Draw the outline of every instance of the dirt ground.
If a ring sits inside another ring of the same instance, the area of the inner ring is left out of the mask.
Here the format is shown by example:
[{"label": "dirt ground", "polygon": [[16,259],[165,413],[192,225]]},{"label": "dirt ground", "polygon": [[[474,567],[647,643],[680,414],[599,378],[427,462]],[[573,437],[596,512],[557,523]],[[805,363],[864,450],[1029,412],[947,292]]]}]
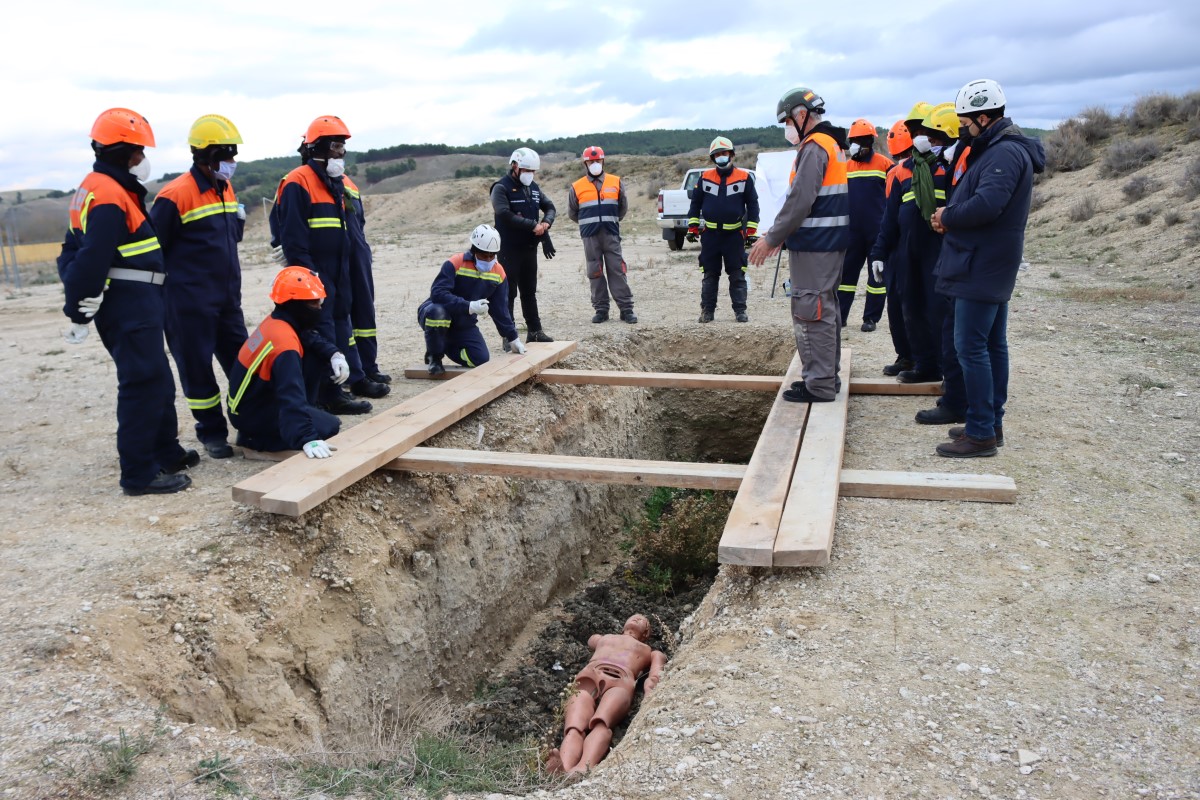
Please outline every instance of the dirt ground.
[{"label": "dirt ground", "polygon": [[[1163,209],[1200,210],[1171,193],[1171,164],[1160,159],[1165,188],[1130,207],[1094,167],[1040,184],[1054,198],[1031,219],[1027,258],[1010,311],[1012,382],[1005,445],[998,457],[958,464],[933,455],[945,432],[913,423],[921,398],[855,396],[851,401],[845,467],[1006,474],[1021,492],[1016,505],[842,499],[831,565],[813,570],[723,569],[711,591],[684,619],[666,676],[603,766],[579,785],[537,795],[565,798],[1200,798],[1200,580],[1197,537],[1200,525],[1200,310],[1196,250],[1183,225],[1164,226]],[[567,503],[498,479],[376,477],[299,522],[281,521],[231,503],[230,486],[263,467],[240,459],[204,460],[192,472],[195,488],[176,496],[125,498],[117,488],[114,369],[96,336],[76,348],[62,343],[61,289],[46,284],[0,300],[4,518],[0,525],[0,635],[0,790],[5,798],[82,797],[94,746],[131,733],[158,733],[121,798],[203,798],[220,794],[193,778],[201,758],[240,757],[242,797],[334,797],[297,786],[281,766],[282,754],[322,751],[321,680],[293,653],[272,658],[289,626],[343,605],[347,617],[367,622],[414,613],[413,606],[365,607],[365,586],[422,566],[416,553],[437,549],[436,541],[407,547],[400,566],[357,542],[427,538],[443,527],[471,528],[487,497],[534,509]],[[630,159],[636,201],[626,231],[626,253],[640,324],[591,325],[580,244],[553,180],[542,179],[565,214],[553,233],[560,256],[543,264],[539,294],[548,333],[581,343],[567,364],[595,368],[637,356],[659,368],[780,373],[791,345],[785,300],[769,297],[771,269],[751,270],[750,325],[735,325],[723,290],[715,324],[699,326],[696,246],[671,254],[654,229],[648,189],[672,163]],[[381,363],[396,379],[387,407],[426,388],[399,376],[424,350],[414,316],[438,266],[488,214],[485,179],[432,184],[369,198],[370,232],[375,243]],[[563,437],[590,424],[601,395],[571,401],[554,389],[515,393],[455,426],[439,444],[520,449],[551,420]],[[271,269],[261,224],[251,227],[244,250],[244,307],[251,327],[265,314]],[[875,376],[893,357],[886,329],[861,333],[861,294],[844,335],[856,375]],[[1068,204],[1087,193],[1099,198],[1100,213],[1087,224],[1065,221]],[[636,506],[637,496],[616,494],[596,500],[615,514]],[[649,413],[646,393],[614,402],[621,413]],[[703,406],[675,395],[653,397],[687,416]],[[311,657],[344,644],[332,634],[311,644]],[[194,447],[183,398],[178,398],[182,441]],[[599,551],[574,576],[580,586],[603,559]],[[640,455],[637,441],[621,441],[607,454]],[[1141,225],[1132,214],[1153,205],[1153,221]],[[574,173],[560,165],[553,178],[564,187]],[[433,508],[403,505],[415,497],[432,498]],[[485,324],[485,336],[498,354],[500,337]],[[1179,159],[1198,157],[1190,144],[1175,151]],[[231,675],[242,682],[231,705]]]}]

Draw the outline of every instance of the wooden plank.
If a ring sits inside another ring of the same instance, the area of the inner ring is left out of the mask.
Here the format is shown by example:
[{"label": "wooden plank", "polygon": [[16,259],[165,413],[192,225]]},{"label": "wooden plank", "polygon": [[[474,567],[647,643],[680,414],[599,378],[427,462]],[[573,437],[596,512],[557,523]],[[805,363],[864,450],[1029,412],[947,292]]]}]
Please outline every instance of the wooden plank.
[{"label": "wooden plank", "polygon": [[[557,369],[542,370],[534,380],[549,384],[601,385],[686,389],[778,391],[782,381],[779,377],[762,375],[720,375],[716,374]],[[850,394],[905,396],[937,396],[942,393],[940,382],[911,384],[902,383],[893,378],[857,378],[851,377]],[[405,368],[405,377],[409,379],[445,380],[470,371],[463,367],[447,366],[444,375],[430,377],[424,366]]]},{"label": "wooden plank", "polygon": [[1012,503],[1017,499],[1017,488],[1012,478],[1000,475],[980,474],[926,473],[846,469],[841,472],[840,495],[844,497],[865,497],[895,499],[934,500],[957,500],[981,502]]},{"label": "wooden plank", "polygon": [[[406,418],[429,408],[455,405],[458,394],[466,392],[486,381],[502,362],[494,361],[479,367],[481,371],[465,370],[460,379],[420,394],[348,428],[343,428],[342,432],[327,441],[333,446],[347,449],[367,440],[382,428],[389,426],[398,419]],[[243,480],[233,487],[232,496],[235,501],[257,506],[262,496],[282,485],[288,478],[287,471],[268,469]],[[298,461],[303,462],[309,460],[300,453]]]},{"label": "wooden plank", "polygon": [[731,509],[718,549],[718,560],[722,563],[769,567],[773,562],[772,552],[810,406],[806,404],[789,402],[782,399],[783,390],[800,377],[801,369],[800,360],[796,355],[782,381],[745,473],[742,485]]},{"label": "wooden plank", "polygon": [[[352,430],[365,429],[354,436],[333,437],[331,444],[339,448],[330,459],[293,458],[269,468],[280,484],[258,498],[258,505],[266,511],[292,516],[299,516],[434,434],[453,424],[574,350],[575,341],[531,344],[526,355],[498,357],[462,376],[423,393],[420,400],[413,398],[366,421]],[[424,395],[435,395],[433,403]]]},{"label": "wooden plank", "polygon": [[885,377],[881,378],[874,378],[852,377],[850,383],[850,393],[857,395],[921,396],[940,396],[942,392],[942,382],[912,383],[902,383],[894,378]]},{"label": "wooden plank", "polygon": [[[788,494],[779,523],[772,562],[774,566],[818,566],[828,563],[836,519],[836,512],[848,412],[848,393],[842,392],[836,396],[833,402],[812,404]],[[843,347],[841,359],[841,375],[849,375],[851,368],[851,351]]]},{"label": "wooden plank", "polygon": [[539,480],[554,480],[736,491],[746,470],[746,465],[678,462],[551,455],[422,447],[414,447],[403,455],[383,465],[384,470],[515,477]]}]

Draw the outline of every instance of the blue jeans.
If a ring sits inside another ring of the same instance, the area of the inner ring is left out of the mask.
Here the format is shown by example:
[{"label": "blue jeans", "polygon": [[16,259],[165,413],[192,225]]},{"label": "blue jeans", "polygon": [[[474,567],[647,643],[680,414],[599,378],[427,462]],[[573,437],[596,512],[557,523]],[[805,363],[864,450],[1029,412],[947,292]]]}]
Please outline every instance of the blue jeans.
[{"label": "blue jeans", "polygon": [[1002,424],[1007,396],[1009,373],[1009,359],[1007,339],[1007,303],[985,303],[958,298],[954,300],[954,343],[962,370],[967,399],[966,434],[973,439],[988,439],[994,436],[994,428]]}]

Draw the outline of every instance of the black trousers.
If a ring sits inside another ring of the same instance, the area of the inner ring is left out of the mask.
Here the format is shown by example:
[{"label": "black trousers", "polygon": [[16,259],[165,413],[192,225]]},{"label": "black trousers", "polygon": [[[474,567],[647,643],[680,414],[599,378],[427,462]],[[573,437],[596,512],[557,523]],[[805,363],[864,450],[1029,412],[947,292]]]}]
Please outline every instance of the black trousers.
[{"label": "black trousers", "polygon": [[509,249],[501,249],[499,259],[506,273],[509,289],[509,311],[515,321],[515,303],[519,293],[522,313],[529,334],[542,330],[536,295],[537,287],[537,244],[531,246]]},{"label": "black trousers", "polygon": [[708,228],[701,234],[701,248],[699,256],[699,264],[703,274],[701,297],[701,311],[715,311],[722,267],[728,276],[731,305],[736,314],[747,310],[747,283],[745,273],[747,262],[744,237],[740,229],[727,231]]}]

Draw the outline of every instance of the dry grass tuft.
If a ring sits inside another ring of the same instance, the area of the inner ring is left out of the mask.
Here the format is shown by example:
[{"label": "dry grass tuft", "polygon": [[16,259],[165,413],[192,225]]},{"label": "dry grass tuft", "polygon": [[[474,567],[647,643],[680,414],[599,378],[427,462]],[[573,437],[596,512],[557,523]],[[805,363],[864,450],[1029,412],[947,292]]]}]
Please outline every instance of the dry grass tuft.
[{"label": "dry grass tuft", "polygon": [[1074,120],[1067,120],[1045,137],[1044,141],[1047,163],[1047,173],[1077,171],[1091,164],[1094,159],[1094,150],[1087,140],[1080,124]]},{"label": "dry grass tuft", "polygon": [[1150,163],[1161,154],[1161,146],[1157,138],[1150,136],[1133,139],[1116,141],[1105,151],[1102,162],[1102,170],[1105,174],[1116,176],[1128,174]]},{"label": "dry grass tuft", "polygon": [[1090,220],[1096,213],[1098,207],[1094,196],[1090,195],[1085,195],[1074,203],[1067,211],[1068,219],[1073,222],[1082,222]]},{"label": "dry grass tuft", "polygon": [[1180,181],[1180,186],[1183,191],[1184,198],[1189,201],[1193,200],[1200,195],[1200,157],[1196,157],[1186,167]]},{"label": "dry grass tuft", "polygon": [[1142,199],[1160,188],[1161,184],[1158,180],[1145,175],[1139,175],[1133,177],[1122,186],[1122,191],[1126,199],[1132,202]]}]

